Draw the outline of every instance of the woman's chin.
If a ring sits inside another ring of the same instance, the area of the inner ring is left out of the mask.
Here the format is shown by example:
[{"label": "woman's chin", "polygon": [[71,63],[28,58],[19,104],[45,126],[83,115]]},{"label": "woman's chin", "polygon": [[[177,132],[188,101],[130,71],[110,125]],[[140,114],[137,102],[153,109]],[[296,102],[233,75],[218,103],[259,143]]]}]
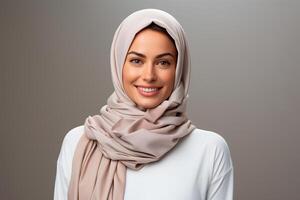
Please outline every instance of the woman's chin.
[{"label": "woman's chin", "polygon": [[161,102],[144,102],[146,101],[140,103],[136,103],[137,107],[141,110],[145,110],[154,108],[158,106]]}]

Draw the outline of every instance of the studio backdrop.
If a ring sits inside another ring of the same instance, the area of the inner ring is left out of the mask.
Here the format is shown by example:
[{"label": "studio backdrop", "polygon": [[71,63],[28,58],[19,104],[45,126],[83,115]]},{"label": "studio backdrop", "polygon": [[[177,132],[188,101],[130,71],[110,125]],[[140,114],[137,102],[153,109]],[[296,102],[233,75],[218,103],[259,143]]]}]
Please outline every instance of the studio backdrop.
[{"label": "studio backdrop", "polygon": [[299,199],[300,170],[300,133],[299,129],[300,97],[300,2],[296,0],[197,0],[156,1],[152,0],[113,1],[95,0],[76,1],[40,0],[2,0],[0,4],[0,85],[1,127],[0,198],[7,200],[30,200],[53,199],[53,194],[57,159],[64,136],[71,129],[82,124],[87,116],[97,114],[102,106],[106,104],[107,97],[113,92],[109,63],[110,47],[114,32],[123,19],[131,13],[142,8],[157,8],[169,12],[181,23],[187,34],[191,50],[192,71],[188,107],[188,116],[198,128],[217,132],[225,138],[230,148],[234,166],[234,195],[236,200],[270,200]]}]

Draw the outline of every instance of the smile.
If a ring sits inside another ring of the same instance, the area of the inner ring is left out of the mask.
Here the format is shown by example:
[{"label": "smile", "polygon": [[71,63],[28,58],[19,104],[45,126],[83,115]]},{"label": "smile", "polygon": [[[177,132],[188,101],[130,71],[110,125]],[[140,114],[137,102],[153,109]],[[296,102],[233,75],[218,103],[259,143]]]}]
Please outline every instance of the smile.
[{"label": "smile", "polygon": [[142,96],[144,96],[148,97],[157,95],[159,92],[159,90],[162,88],[154,87],[147,87],[137,86],[137,88],[139,92]]},{"label": "smile", "polygon": [[158,90],[158,88],[145,88],[141,87],[139,88],[145,92],[153,92]]}]

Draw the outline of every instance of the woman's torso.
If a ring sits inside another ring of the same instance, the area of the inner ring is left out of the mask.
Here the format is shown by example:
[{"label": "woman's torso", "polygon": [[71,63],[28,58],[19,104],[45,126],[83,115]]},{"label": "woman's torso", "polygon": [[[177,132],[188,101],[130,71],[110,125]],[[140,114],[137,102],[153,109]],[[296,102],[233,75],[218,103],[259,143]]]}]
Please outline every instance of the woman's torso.
[{"label": "woman's torso", "polygon": [[[217,171],[221,174],[220,170],[227,171],[232,168],[230,155],[227,151],[227,145],[224,139],[219,135],[215,133],[199,129],[195,129],[194,131],[182,140],[165,156],[157,162],[149,164],[137,171],[127,169],[124,200],[158,200],[162,199],[167,200],[206,200],[209,193],[210,186]],[[76,146],[83,133],[83,126],[79,126],[71,130],[65,137],[58,162],[64,165],[65,177],[60,177],[57,174],[57,179],[66,178],[65,182],[69,185],[72,167],[72,160]],[[55,196],[66,196],[66,190],[60,193],[57,189]],[[216,161],[217,157],[224,156],[223,161],[216,166]],[[217,170],[216,167],[222,167]]]}]

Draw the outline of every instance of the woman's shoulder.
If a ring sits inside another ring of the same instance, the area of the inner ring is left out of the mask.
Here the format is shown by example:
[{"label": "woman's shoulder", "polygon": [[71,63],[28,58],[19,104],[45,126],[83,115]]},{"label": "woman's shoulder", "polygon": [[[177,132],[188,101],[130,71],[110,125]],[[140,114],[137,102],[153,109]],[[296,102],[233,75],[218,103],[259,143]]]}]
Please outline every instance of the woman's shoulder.
[{"label": "woman's shoulder", "polygon": [[223,136],[216,132],[199,129],[198,128],[193,130],[191,134],[184,140],[182,146],[190,152],[193,152],[193,156],[196,158],[204,158],[209,160],[214,163],[227,163],[225,164],[228,169],[232,167],[232,163],[230,150],[228,145],[226,141]]},{"label": "woman's shoulder", "polygon": [[68,131],[64,137],[64,139],[63,143],[66,143],[66,145],[77,144],[77,143],[82,135],[83,135],[84,131],[84,126],[82,125],[80,126],[78,126],[73,128]]},{"label": "woman's shoulder", "polygon": [[223,136],[222,136],[218,133],[211,131],[195,128],[192,132],[187,138],[190,144],[191,143],[197,146],[201,146],[207,148],[216,148],[227,149],[228,147],[228,145],[226,141]]},{"label": "woman's shoulder", "polygon": [[84,132],[84,126],[82,125],[83,126],[78,126],[74,128],[73,128],[66,133],[63,140],[58,161],[63,163],[67,162],[69,163],[72,158],[76,148],[77,144],[79,141]]},{"label": "woman's shoulder", "polygon": [[217,177],[221,177],[233,170],[233,165],[230,150],[228,145],[226,141],[223,136],[216,132],[199,129],[194,129],[192,133],[188,136],[184,142],[183,142],[186,149],[188,149],[193,160],[198,160],[201,166],[205,166],[207,170],[210,177],[216,179]]}]

